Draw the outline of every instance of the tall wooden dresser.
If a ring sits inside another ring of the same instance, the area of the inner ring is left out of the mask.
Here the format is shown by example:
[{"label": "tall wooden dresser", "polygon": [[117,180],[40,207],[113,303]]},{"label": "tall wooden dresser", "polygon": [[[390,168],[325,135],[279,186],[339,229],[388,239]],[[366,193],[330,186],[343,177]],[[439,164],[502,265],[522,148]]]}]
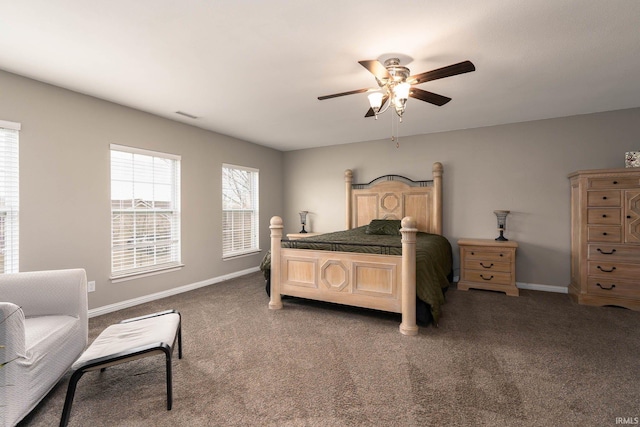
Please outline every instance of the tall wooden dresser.
[{"label": "tall wooden dresser", "polygon": [[569,175],[571,186],[571,282],[568,293],[580,304],[603,306],[608,305],[620,306],[635,310],[640,310],[640,169],[636,168],[577,171]]}]

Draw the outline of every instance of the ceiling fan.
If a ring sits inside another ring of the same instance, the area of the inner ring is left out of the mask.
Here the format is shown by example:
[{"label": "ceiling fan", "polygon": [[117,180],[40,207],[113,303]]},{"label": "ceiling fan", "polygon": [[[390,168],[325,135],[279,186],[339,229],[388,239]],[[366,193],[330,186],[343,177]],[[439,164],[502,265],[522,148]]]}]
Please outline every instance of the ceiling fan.
[{"label": "ceiling fan", "polygon": [[374,116],[377,120],[378,115],[383,113],[392,105],[402,122],[402,116],[405,110],[407,98],[411,97],[437,106],[441,106],[449,102],[451,98],[430,92],[415,87],[413,86],[430,81],[465,73],[475,71],[475,67],[473,63],[467,60],[459,63],[411,76],[409,68],[401,65],[399,58],[389,58],[382,63],[377,60],[370,60],[358,61],[361,65],[374,75],[379,88],[367,88],[317,97],[322,100],[348,95],[369,92],[370,107],[364,117]]}]

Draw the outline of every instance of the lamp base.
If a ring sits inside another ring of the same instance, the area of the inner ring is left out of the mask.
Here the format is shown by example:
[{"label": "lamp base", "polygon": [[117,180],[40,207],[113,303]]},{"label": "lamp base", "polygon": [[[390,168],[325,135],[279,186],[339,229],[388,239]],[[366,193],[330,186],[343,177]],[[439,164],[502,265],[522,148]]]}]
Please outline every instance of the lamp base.
[{"label": "lamp base", "polygon": [[307,231],[305,230],[305,226],[303,223],[302,228],[302,230],[298,233],[302,233],[300,234],[305,233],[306,235]]},{"label": "lamp base", "polygon": [[508,239],[504,237],[503,233],[505,232],[502,230],[500,230],[500,235],[496,238],[494,239],[497,241],[508,241]]}]

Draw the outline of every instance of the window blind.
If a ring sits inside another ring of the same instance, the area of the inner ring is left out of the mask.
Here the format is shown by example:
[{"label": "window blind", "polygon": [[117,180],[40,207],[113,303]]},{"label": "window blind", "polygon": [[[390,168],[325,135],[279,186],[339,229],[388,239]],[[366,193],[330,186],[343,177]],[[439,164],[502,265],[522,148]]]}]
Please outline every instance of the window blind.
[{"label": "window blind", "polygon": [[222,206],[223,214],[222,218],[223,234],[223,258],[229,258],[259,251],[259,170],[235,165],[223,164],[222,169]]},{"label": "window blind", "polygon": [[112,253],[111,270],[112,278],[146,273],[179,266],[181,261],[180,222],[180,156],[111,144],[111,213]]},{"label": "window blind", "polygon": [[20,124],[0,120],[0,273],[13,273],[19,271],[19,149],[19,136]]}]

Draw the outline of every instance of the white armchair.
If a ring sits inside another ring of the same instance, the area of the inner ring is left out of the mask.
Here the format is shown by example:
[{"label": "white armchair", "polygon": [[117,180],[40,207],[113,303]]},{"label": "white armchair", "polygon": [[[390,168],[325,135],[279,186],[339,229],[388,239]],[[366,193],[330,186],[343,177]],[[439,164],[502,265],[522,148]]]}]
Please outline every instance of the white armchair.
[{"label": "white armchair", "polygon": [[8,362],[0,368],[0,426],[13,426],[28,414],[53,387],[82,353],[88,342],[88,327],[87,282],[85,270],[81,269],[0,274],[0,347],[0,364]]}]

